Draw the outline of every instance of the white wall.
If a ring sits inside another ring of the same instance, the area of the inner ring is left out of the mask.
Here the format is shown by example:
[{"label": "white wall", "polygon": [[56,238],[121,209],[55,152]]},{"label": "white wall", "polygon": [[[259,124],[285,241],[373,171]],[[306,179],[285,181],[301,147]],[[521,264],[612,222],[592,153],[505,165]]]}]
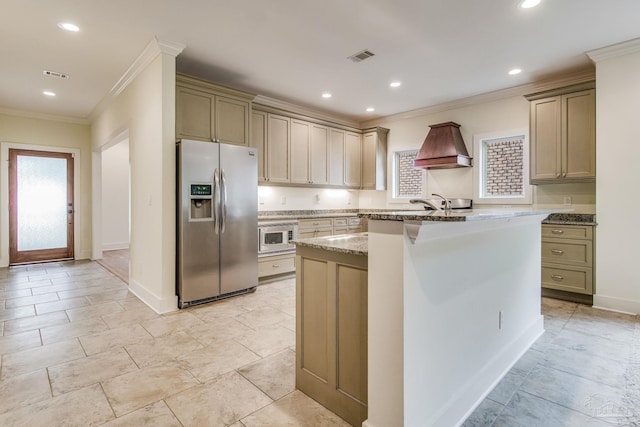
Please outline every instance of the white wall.
[{"label": "white wall", "polygon": [[125,249],[129,247],[129,217],[130,213],[129,200],[130,171],[129,158],[129,141],[125,140],[107,149],[102,152],[102,246],[103,250]]},{"label": "white wall", "polygon": [[605,308],[640,314],[640,272],[638,268],[640,233],[638,214],[640,210],[639,170],[640,146],[636,126],[640,109],[640,38],[628,43],[594,52],[592,57],[596,62],[596,78],[597,178],[596,188],[598,196],[596,209],[598,225],[596,239],[596,292],[593,305]]},{"label": "white wall", "polygon": [[[0,113],[0,142],[52,147],[59,147],[69,149],[80,149],[79,159],[80,163],[79,180],[74,184],[80,188],[79,194],[80,200],[75,201],[76,240],[75,259],[85,259],[90,257],[92,241],[91,230],[91,160],[90,127],[81,120],[68,120],[64,118],[43,118],[7,113]],[[8,187],[6,189],[7,199],[0,201],[0,213],[2,217],[0,233],[4,239],[8,234]],[[8,264],[8,253],[0,252],[0,263]],[[8,185],[6,181],[1,181],[0,185],[4,186]],[[0,176],[0,181],[6,178]]]},{"label": "white wall", "polygon": [[258,211],[302,210],[352,209],[358,209],[359,193],[357,190],[336,189],[288,187],[270,186],[259,186],[258,193]]},{"label": "white wall", "polygon": [[[419,149],[429,130],[429,125],[443,122],[452,121],[461,125],[460,130],[470,155],[473,153],[473,135],[517,129],[529,129],[529,102],[520,95],[492,101],[475,103],[442,111],[404,118],[399,115],[380,120],[374,124],[391,129],[388,138],[387,188],[391,188],[392,155],[394,151]],[[533,203],[539,205],[563,205],[563,196],[570,195],[574,199],[572,207],[581,212],[593,212],[595,201],[595,186],[591,184],[554,184],[533,186]],[[473,198],[473,181],[475,167],[438,170],[428,170],[426,176],[426,194],[439,193],[451,198]],[[404,209],[412,205],[389,202],[387,193],[376,191],[361,191],[359,199],[359,207],[363,209]]]},{"label": "white wall", "polygon": [[177,298],[175,290],[175,53],[165,53],[164,47],[157,40],[151,42],[143,54],[153,52],[152,59],[142,65],[140,73],[131,80],[123,91],[114,98],[106,98],[92,115],[92,142],[94,151],[101,151],[100,147],[108,143],[125,130],[129,130],[131,180],[130,290],[158,312],[177,311]]}]

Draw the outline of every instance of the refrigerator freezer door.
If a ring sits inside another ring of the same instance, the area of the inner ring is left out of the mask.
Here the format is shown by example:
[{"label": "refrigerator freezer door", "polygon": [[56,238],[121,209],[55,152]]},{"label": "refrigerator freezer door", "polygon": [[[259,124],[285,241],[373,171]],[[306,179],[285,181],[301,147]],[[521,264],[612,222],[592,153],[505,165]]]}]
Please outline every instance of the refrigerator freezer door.
[{"label": "refrigerator freezer door", "polygon": [[[179,196],[178,229],[178,292],[180,303],[215,297],[220,295],[219,264],[219,237],[215,231],[216,222],[214,218],[216,211],[215,201],[220,195],[215,193],[214,174],[219,167],[219,144],[182,140],[179,145],[178,156]],[[201,186],[196,188],[210,188],[212,193],[208,196],[192,190],[195,186]],[[193,214],[208,203],[213,204],[205,214]]]},{"label": "refrigerator freezer door", "polygon": [[225,294],[257,286],[258,279],[257,262],[258,240],[257,217],[257,149],[239,146],[220,144],[221,191],[222,209],[221,218],[225,230],[220,234],[221,250],[220,254],[221,264],[221,293]]}]

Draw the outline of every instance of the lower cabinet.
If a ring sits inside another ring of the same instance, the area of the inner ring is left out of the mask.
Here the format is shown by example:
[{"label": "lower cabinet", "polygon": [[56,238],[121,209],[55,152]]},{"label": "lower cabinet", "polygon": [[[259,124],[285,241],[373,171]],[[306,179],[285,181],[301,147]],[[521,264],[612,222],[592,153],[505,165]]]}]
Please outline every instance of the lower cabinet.
[{"label": "lower cabinet", "polygon": [[353,425],[360,426],[367,417],[367,319],[368,307],[367,298],[368,286],[367,257],[298,246],[296,260],[298,267],[296,277],[296,387]]},{"label": "lower cabinet", "polygon": [[[542,224],[542,251],[541,255],[542,261],[541,279],[543,290],[543,295],[549,296],[562,297],[582,302],[589,302],[594,292],[593,255],[593,226]],[[571,298],[571,294],[579,294],[589,296],[585,299],[578,296]]]},{"label": "lower cabinet", "polygon": [[260,280],[270,276],[278,276],[282,274],[295,272],[296,268],[295,263],[295,253],[290,253],[286,254],[276,255],[270,256],[266,256],[258,258],[258,276]]}]

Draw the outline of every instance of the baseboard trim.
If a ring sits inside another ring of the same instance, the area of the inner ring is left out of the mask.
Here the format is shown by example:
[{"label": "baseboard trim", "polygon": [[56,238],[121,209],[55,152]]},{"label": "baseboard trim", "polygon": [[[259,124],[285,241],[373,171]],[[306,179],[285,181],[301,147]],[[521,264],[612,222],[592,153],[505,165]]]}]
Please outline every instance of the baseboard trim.
[{"label": "baseboard trim", "polygon": [[171,312],[178,311],[178,297],[174,296],[169,298],[160,298],[146,289],[137,281],[132,279],[129,286],[129,290],[158,314],[163,314]]},{"label": "baseboard trim", "polygon": [[129,249],[129,242],[118,242],[114,243],[111,243],[103,244],[102,250],[104,251],[117,250]]},{"label": "baseboard trim", "polygon": [[593,298],[593,307],[600,309],[635,315],[640,314],[640,301],[626,298],[625,299],[603,295],[596,294]]}]

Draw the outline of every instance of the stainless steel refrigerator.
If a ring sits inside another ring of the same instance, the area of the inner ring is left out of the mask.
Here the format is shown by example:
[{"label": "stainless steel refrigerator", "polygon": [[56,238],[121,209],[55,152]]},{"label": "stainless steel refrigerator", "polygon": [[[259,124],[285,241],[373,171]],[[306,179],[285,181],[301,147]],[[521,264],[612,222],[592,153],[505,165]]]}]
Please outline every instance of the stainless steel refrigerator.
[{"label": "stainless steel refrigerator", "polygon": [[187,140],[177,142],[177,291],[180,308],[254,290],[258,282],[257,249],[257,149],[225,144]]}]

